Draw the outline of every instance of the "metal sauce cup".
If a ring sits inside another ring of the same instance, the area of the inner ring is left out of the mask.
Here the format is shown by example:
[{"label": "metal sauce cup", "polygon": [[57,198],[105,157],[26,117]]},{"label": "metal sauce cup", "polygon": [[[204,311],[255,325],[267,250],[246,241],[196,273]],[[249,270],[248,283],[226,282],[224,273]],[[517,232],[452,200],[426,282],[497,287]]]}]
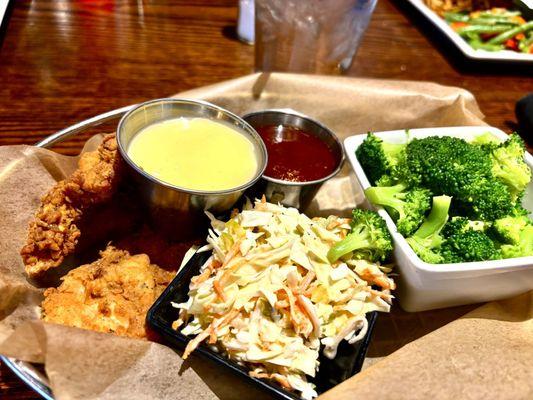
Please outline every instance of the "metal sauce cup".
[{"label": "metal sauce cup", "polygon": [[[222,108],[207,102],[196,100],[167,98],[149,101],[141,104],[131,110],[123,116],[118,125],[117,132],[117,140],[120,152],[129,167],[130,173],[138,185],[139,193],[147,206],[153,221],[157,228],[177,239],[184,239],[195,236],[204,231],[207,221],[204,214],[206,210],[218,214],[228,211],[242,195],[244,191],[255,183],[262,176],[267,164],[267,151],[264,143],[256,131],[247,123],[239,117]],[[255,147],[258,164],[258,170],[252,179],[240,186],[226,190],[214,191],[193,190],[176,186],[161,180],[151,175],[138,166],[128,155],[128,148],[135,135],[145,127],[158,122],[179,117],[198,118],[205,118],[224,123],[234,128],[251,140]]]},{"label": "metal sauce cup", "polygon": [[326,143],[333,152],[337,163],[336,167],[332,173],[320,179],[311,181],[301,182],[286,181],[263,175],[262,179],[250,190],[250,194],[256,197],[264,194],[267,200],[274,203],[280,203],[284,205],[301,209],[305,209],[314,197],[316,193],[324,182],[333,177],[340,171],[344,162],[344,151],[341,143],[334,133],[321,123],[305,115],[290,109],[268,109],[247,114],[242,118],[254,128],[259,128],[263,126],[276,125],[288,126],[297,128],[316,137]]}]

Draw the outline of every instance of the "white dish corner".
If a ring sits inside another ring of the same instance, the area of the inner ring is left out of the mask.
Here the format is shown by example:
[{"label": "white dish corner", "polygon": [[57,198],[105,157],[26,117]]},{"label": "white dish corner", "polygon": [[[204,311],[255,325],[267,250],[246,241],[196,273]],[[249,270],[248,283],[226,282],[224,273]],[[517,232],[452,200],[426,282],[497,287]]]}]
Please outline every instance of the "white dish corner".
[{"label": "white dish corner", "polygon": [[458,34],[436,13],[432,10],[421,0],[407,0],[421,15],[429,21],[437,28],[468,58],[474,60],[478,60],[521,63],[533,63],[533,54],[526,54],[508,50],[494,51],[477,50],[473,48]]}]

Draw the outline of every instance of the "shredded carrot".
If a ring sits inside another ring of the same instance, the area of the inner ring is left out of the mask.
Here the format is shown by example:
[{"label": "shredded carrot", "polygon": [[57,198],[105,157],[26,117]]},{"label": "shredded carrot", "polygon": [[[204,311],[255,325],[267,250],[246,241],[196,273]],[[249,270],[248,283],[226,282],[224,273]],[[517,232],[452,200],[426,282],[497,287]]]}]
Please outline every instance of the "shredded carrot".
[{"label": "shredded carrot", "polygon": [[208,327],[209,331],[209,338],[208,343],[211,344],[215,344],[217,340],[217,337],[215,329],[213,325],[211,325]]},{"label": "shredded carrot", "polygon": [[305,297],[302,295],[298,295],[296,299],[298,305],[301,311],[306,314],[312,326],[312,331],[315,335],[317,338],[320,334],[320,323],[316,315],[314,315],[312,310],[308,308],[307,303],[306,305]]},{"label": "shredded carrot", "polygon": [[469,25],[465,22],[452,22],[450,25],[451,28],[455,31],[457,31]]},{"label": "shredded carrot", "polygon": [[307,338],[312,331],[313,327],[311,322],[301,308],[297,303],[292,293],[288,288],[282,289],[287,293],[289,302],[289,309],[291,322],[297,334],[304,334]]},{"label": "shredded carrot", "polygon": [[366,287],[364,287],[363,290],[370,292],[372,295],[383,298],[384,299],[390,300],[394,297],[389,293],[386,293],[378,291],[374,289]]},{"label": "shredded carrot", "polygon": [[177,329],[185,323],[186,323],[189,317],[189,316],[186,309],[182,309],[179,311],[179,315],[177,320],[172,323],[172,328],[175,330],[179,330]]},{"label": "shredded carrot", "polygon": [[240,251],[240,247],[241,241],[237,241],[237,242],[233,244],[233,245],[226,255],[222,264],[221,267],[223,267],[228,264],[230,260],[236,256]]},{"label": "shredded carrot", "polygon": [[277,309],[287,308],[289,305],[289,303],[285,300],[280,300],[276,302],[274,307]]},{"label": "shredded carrot", "polygon": [[299,292],[301,293],[305,292],[308,287],[316,276],[315,272],[311,271],[309,271],[304,278],[301,283],[299,288]]},{"label": "shredded carrot", "polygon": [[222,285],[225,285],[227,281],[231,276],[239,267],[245,263],[245,259],[241,257],[242,258],[236,259],[234,259],[232,267],[228,267],[229,263],[226,266],[227,269],[224,270],[219,280]]},{"label": "shredded carrot", "polygon": [[228,301],[227,300],[227,296],[223,288],[218,280],[216,280],[213,282],[213,286],[216,293],[220,299],[224,302]]},{"label": "shredded carrot", "polygon": [[519,16],[514,16],[510,18],[510,20],[515,22],[521,25],[526,23],[525,19],[523,17]]},{"label": "shredded carrot", "polygon": [[210,335],[208,329],[207,329],[198,334],[194,339],[190,340],[186,347],[182,357],[185,360],[197,347],[200,343]]},{"label": "shredded carrot", "polygon": [[183,324],[183,320],[179,319],[178,319],[174,321],[171,326],[173,330],[178,330],[179,327]]},{"label": "shredded carrot", "polygon": [[289,383],[287,378],[281,374],[273,373],[270,378],[273,379],[279,383],[280,385],[286,389],[291,389],[291,387]]},{"label": "shredded carrot", "polygon": [[370,283],[375,284],[385,289],[395,289],[395,282],[387,278],[385,274],[377,274],[373,273],[370,269],[366,268],[358,274],[361,278]]},{"label": "shredded carrot", "polygon": [[276,381],[283,387],[290,390],[292,388],[291,387],[286,377],[278,373],[274,373],[270,374],[266,372],[252,371],[250,371],[249,374],[251,377],[267,379],[272,379]]},{"label": "shredded carrot", "polygon": [[228,324],[239,315],[240,309],[233,309],[223,317],[222,318],[217,320],[215,326],[215,331],[220,327]]},{"label": "shredded carrot", "polygon": [[209,343],[216,343],[217,329],[228,324],[239,314],[239,310],[237,309],[233,309],[224,316],[213,321],[208,328],[210,331],[210,339]]},{"label": "shredded carrot", "polygon": [[195,286],[196,286],[204,282],[208,279],[211,274],[211,269],[208,267],[199,275],[192,278],[191,279],[191,283]]},{"label": "shredded carrot", "polygon": [[331,221],[326,227],[327,230],[331,230],[337,227],[338,226],[342,225],[342,222],[338,221],[339,220],[335,221]]}]

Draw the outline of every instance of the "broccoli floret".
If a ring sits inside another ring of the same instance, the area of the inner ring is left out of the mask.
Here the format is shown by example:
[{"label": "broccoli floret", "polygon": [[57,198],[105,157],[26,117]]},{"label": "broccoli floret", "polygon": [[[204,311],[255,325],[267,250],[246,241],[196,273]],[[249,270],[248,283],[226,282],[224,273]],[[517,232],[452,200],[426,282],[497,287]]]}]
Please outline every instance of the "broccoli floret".
[{"label": "broccoli floret", "polygon": [[477,219],[485,221],[492,221],[511,214],[516,206],[512,199],[507,187],[502,183],[492,178],[481,178],[465,186],[460,190],[454,202],[454,213],[468,217],[472,219]]},{"label": "broccoli floret", "polygon": [[488,235],[482,231],[471,229],[465,226],[463,230],[458,231],[446,238],[441,248],[441,253],[445,263],[453,263],[481,261],[497,259],[501,258],[498,248]]},{"label": "broccoli floret", "polygon": [[398,163],[399,159],[403,157],[404,152],[406,145],[389,143],[385,142],[370,132],[356,151],[356,155],[363,169],[373,186],[382,176],[391,174],[394,168]]},{"label": "broccoli floret", "polygon": [[441,248],[441,252],[445,263],[453,263],[477,261],[496,259],[500,258],[500,254],[496,245],[486,232],[491,229],[491,224],[483,221],[476,221],[470,220],[464,217],[452,217],[446,224],[442,231],[443,235],[446,239]]},{"label": "broccoli floret", "polygon": [[500,249],[503,258],[513,258],[518,257],[533,256],[533,225],[526,225],[520,232],[519,237],[519,241],[515,244],[508,244],[502,245]]},{"label": "broccoli floret", "polygon": [[417,231],[410,237],[406,239],[413,250],[423,261],[435,264],[442,263],[444,259],[440,252],[440,247],[444,239],[441,232],[448,219],[448,215],[451,201],[451,197],[447,196],[434,196],[431,211]]},{"label": "broccoli floret", "polygon": [[532,221],[528,217],[524,215],[520,215],[518,216],[510,216],[499,219],[494,222],[490,230],[490,234],[498,241],[505,244],[518,244],[520,241],[520,235],[522,230],[528,225],[532,225]]},{"label": "broccoli floret", "polygon": [[490,150],[490,154],[492,162],[492,174],[507,186],[513,200],[515,202],[523,192],[531,180],[531,170],[524,160],[525,146],[523,141],[517,133],[510,135],[508,140]]},{"label": "broccoli floret", "polygon": [[470,141],[470,143],[475,145],[491,147],[492,146],[498,146],[501,142],[501,140],[489,132],[487,132],[483,134],[476,137]]},{"label": "broccoli floret", "polygon": [[517,202],[511,211],[510,216],[528,216],[530,213],[530,211],[523,207],[521,199],[519,198],[517,201]]},{"label": "broccoli floret", "polygon": [[442,233],[446,238],[457,233],[464,232],[468,230],[472,230],[476,231],[485,232],[491,227],[490,223],[484,221],[470,220],[468,218],[460,216],[455,216],[450,219],[443,228]]},{"label": "broccoli floret", "polygon": [[375,183],[375,186],[384,187],[393,186],[397,184],[398,184],[398,180],[394,177],[391,175],[383,175],[382,177],[378,179]]},{"label": "broccoli floret", "polygon": [[405,152],[403,155],[394,166],[388,175],[384,175],[375,182],[375,186],[381,186],[385,187],[390,186],[394,186],[398,184],[403,184],[407,187],[419,187],[420,179],[419,181],[418,177],[412,174],[407,167],[407,164],[405,160]]},{"label": "broccoli floret", "polygon": [[466,196],[464,191],[466,187],[471,187],[474,182],[480,182],[481,178],[491,178],[491,161],[487,153],[478,146],[472,145],[460,138],[431,136],[426,138],[412,140],[406,147],[406,164],[414,181],[419,180],[422,186],[427,188],[437,195],[448,195],[454,197]]},{"label": "broccoli floret", "polygon": [[492,173],[493,163],[489,152],[481,146],[471,144],[462,139],[451,137],[438,137],[434,136],[410,142],[407,147],[406,163],[413,176],[419,176],[421,186],[429,188],[434,194],[444,194],[454,197],[452,214],[462,215],[474,219],[488,221],[500,218],[510,214],[515,206],[516,195],[514,199],[506,185],[496,179]]},{"label": "broccoli floret", "polygon": [[416,188],[408,190],[405,184],[396,184],[398,185],[383,187],[371,187],[366,190],[365,194],[372,204],[384,206],[395,221],[399,232],[404,236],[408,236],[418,228],[424,219],[425,213],[429,210],[431,194],[429,190],[425,189]]},{"label": "broccoli floret", "polygon": [[330,262],[334,262],[349,253],[352,253],[352,258],[362,259],[366,259],[370,261],[384,261],[390,257],[393,247],[392,238],[382,217],[376,212],[368,210],[354,209],[352,213],[351,232],[341,241],[336,243],[329,251],[327,256]]}]

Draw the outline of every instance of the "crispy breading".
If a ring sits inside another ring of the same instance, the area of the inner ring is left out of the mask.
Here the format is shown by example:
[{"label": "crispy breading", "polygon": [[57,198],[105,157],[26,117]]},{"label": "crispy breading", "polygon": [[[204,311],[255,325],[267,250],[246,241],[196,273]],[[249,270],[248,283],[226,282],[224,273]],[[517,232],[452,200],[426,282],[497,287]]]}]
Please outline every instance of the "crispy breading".
[{"label": "crispy breading", "polygon": [[59,182],[42,198],[41,203],[33,221],[31,221],[26,245],[20,250],[26,269],[26,273],[33,278],[38,277],[51,268],[59,266],[63,261],[65,257],[73,253],[81,233],[78,225],[85,212],[90,210],[93,206],[109,201],[117,189],[121,178],[122,162],[114,134],[105,135],[102,143],[96,151],[84,153],[80,158],[77,170],[68,178]]},{"label": "crispy breading", "polygon": [[91,264],[81,266],[72,270],[62,278],[63,283],[57,288],[48,288],[44,294],[45,298],[42,304],[43,319],[47,321],[92,330],[137,338],[146,338],[145,319],[147,311],[174,277],[175,272],[170,272],[150,263],[149,257],[145,254],[130,255],[127,251],[119,250],[111,246],[101,253],[101,258]]}]

